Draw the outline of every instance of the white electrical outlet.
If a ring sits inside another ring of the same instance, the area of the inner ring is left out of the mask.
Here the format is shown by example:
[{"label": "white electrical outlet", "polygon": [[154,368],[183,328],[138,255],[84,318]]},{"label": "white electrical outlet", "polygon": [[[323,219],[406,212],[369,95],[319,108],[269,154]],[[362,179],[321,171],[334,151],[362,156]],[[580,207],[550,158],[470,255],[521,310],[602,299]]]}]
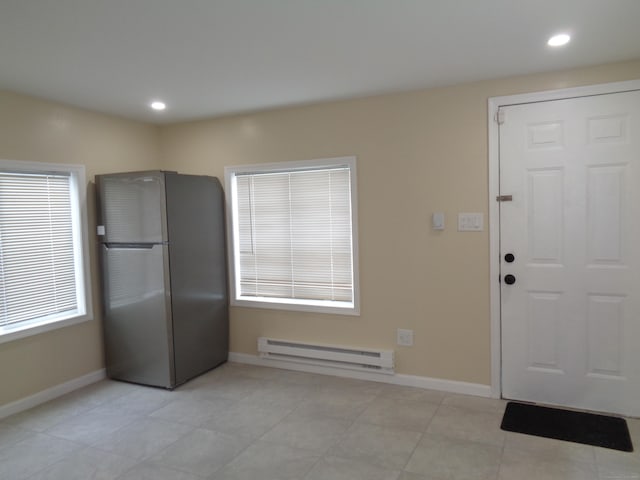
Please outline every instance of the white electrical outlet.
[{"label": "white electrical outlet", "polygon": [[413,330],[403,329],[397,329],[397,344],[401,346],[413,346]]}]

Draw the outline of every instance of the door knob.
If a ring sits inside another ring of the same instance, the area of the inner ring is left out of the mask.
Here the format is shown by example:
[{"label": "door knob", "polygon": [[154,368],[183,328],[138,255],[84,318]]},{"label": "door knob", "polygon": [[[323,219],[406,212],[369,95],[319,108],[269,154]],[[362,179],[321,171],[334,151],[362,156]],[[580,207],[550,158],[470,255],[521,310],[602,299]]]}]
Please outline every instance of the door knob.
[{"label": "door knob", "polygon": [[507,253],[504,258],[506,263],[511,263],[515,260],[515,256],[511,253]]},{"label": "door knob", "polygon": [[515,283],[516,282],[516,278],[514,275],[510,274],[509,274],[504,277],[505,284],[511,285]]}]

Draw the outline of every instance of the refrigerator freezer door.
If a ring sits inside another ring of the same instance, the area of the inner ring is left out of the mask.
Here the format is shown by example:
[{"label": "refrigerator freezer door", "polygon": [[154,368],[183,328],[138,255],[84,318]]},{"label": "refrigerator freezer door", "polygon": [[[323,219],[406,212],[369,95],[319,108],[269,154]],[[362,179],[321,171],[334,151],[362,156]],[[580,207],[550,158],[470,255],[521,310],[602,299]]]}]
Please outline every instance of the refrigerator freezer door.
[{"label": "refrigerator freezer door", "polygon": [[97,186],[99,194],[101,218],[100,222],[106,229],[100,240],[105,243],[161,243],[167,240],[166,229],[165,176],[163,172],[156,171],[96,176]]},{"label": "refrigerator freezer door", "polygon": [[111,378],[149,385],[171,388],[174,384],[174,378],[172,336],[170,327],[171,318],[166,270],[168,259],[166,245],[148,245],[140,247],[110,248],[103,244],[101,248],[101,258],[104,274],[104,326],[107,374]]}]

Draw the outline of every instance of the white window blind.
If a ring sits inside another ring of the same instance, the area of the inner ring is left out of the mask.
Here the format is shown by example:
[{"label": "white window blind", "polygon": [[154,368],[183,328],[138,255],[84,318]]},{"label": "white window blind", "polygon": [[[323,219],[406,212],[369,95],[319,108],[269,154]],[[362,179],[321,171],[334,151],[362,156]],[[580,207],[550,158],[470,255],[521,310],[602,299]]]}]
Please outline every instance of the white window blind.
[{"label": "white window blind", "polygon": [[352,166],[309,167],[286,170],[280,164],[276,170],[236,172],[233,190],[234,225],[235,275],[236,298],[286,302],[301,305],[322,305],[340,308],[353,308],[355,303],[352,192]]},{"label": "white window blind", "polygon": [[0,172],[0,327],[8,327],[20,324],[53,319],[80,312],[79,297],[73,220],[74,216],[72,193],[71,175],[56,173],[22,173]]}]

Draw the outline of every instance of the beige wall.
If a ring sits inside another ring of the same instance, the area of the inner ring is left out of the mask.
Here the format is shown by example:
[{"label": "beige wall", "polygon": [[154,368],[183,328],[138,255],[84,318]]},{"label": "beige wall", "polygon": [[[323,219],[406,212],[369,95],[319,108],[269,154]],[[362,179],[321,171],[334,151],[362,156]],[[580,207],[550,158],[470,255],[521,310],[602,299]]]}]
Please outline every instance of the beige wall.
[{"label": "beige wall", "polygon": [[[640,61],[592,68],[473,83],[465,85],[264,112],[170,126],[160,129],[163,168],[223,177],[223,166],[353,155],[358,157],[359,247],[361,295],[361,316],[353,317],[243,308],[231,309],[231,351],[255,354],[257,336],[396,349],[398,373],[490,384],[489,232],[456,232],[457,212],[481,212],[488,213],[487,98],[494,96],[640,78]],[[395,346],[396,328],[414,329],[414,347]],[[430,229],[430,216],[433,211],[445,211],[447,225],[444,232],[436,232]]]},{"label": "beige wall", "polygon": [[[352,155],[358,156],[359,246],[362,314],[358,317],[340,316],[241,308],[232,308],[231,348],[233,352],[254,353],[257,335],[361,346],[395,348],[398,373],[490,384],[490,341],[488,259],[488,233],[457,233],[454,220],[459,211],[488,212],[486,106],[488,97],[533,91],[640,78],[640,61],[591,68],[475,83],[459,86],[278,110],[163,127],[156,127],[80,110],[6,92],[0,92],[0,158],[19,160],[85,164],[88,182],[98,173],[159,168],[223,177],[223,166]],[[0,406],[103,367],[95,245],[95,223],[93,198],[90,194],[88,207],[96,320],[0,345]],[[416,342],[411,348],[395,346],[395,328],[413,328]],[[445,211],[448,225],[444,232],[433,232],[428,225],[433,211]]]},{"label": "beige wall", "polygon": [[[91,183],[95,174],[126,170],[158,168],[158,131],[156,127],[106,116],[0,91],[0,155],[2,159],[81,164],[86,166],[87,181]],[[88,199],[91,259],[95,320],[0,345],[0,405],[16,400],[103,368],[103,363],[95,242],[95,221],[93,195],[94,190],[90,184]]]}]

